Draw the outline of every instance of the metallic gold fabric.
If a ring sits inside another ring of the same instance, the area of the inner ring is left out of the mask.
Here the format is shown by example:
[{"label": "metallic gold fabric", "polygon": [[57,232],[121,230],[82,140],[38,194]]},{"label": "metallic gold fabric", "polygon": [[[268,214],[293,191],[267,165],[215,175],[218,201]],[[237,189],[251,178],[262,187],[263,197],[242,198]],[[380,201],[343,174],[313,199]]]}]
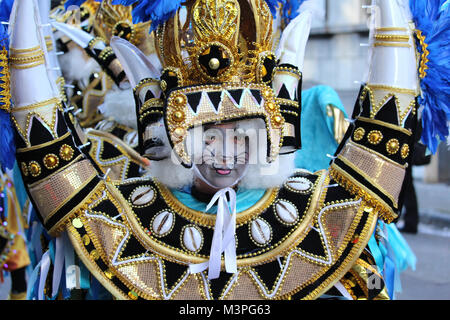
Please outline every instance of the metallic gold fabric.
[{"label": "metallic gold fabric", "polygon": [[349,164],[376,186],[391,199],[396,206],[401,189],[405,173],[405,167],[399,165],[390,160],[379,155],[376,152],[365,149],[349,141],[344,147],[339,156],[340,159]]},{"label": "metallic gold fabric", "polygon": [[34,184],[29,190],[31,195],[36,203],[37,209],[43,217],[45,223],[53,214],[58,209],[69,200],[88,182],[95,176],[97,175],[95,168],[90,164],[89,160],[84,160],[68,166],[65,170],[59,172],[41,182]]}]

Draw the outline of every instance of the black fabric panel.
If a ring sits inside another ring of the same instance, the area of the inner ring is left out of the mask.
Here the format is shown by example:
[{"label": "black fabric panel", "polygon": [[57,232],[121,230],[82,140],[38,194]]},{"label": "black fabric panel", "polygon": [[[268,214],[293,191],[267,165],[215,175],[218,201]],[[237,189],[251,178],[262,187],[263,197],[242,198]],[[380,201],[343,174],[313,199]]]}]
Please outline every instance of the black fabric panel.
[{"label": "black fabric panel", "polygon": [[29,139],[31,146],[38,145],[53,140],[54,138],[52,134],[42,123],[37,117],[33,116],[31,122],[31,127],[30,132]]},{"label": "black fabric panel", "polygon": [[120,256],[121,259],[130,259],[134,256],[136,256],[144,253],[146,250],[134,236],[130,236],[128,240],[122,249],[122,252]]},{"label": "black fabric panel", "polygon": [[229,281],[234,275],[234,274],[224,272],[220,272],[219,278],[209,280],[209,284],[212,295],[214,299],[218,299]]},{"label": "black fabric panel", "polygon": [[187,269],[187,267],[182,265],[178,264],[165,260],[164,259],[165,277],[166,283],[169,290],[175,286],[178,281]]},{"label": "black fabric panel", "polygon": [[361,105],[360,98],[364,89],[364,85],[363,84],[360,88],[357,98],[355,102],[355,103],[352,114],[352,119],[354,119],[359,116],[362,111]]},{"label": "black fabric panel", "polygon": [[307,235],[301,243],[300,242],[299,248],[308,253],[321,257],[326,258],[326,254],[324,250],[322,242],[319,233],[313,229],[311,229]]},{"label": "black fabric panel", "polygon": [[395,99],[394,97],[391,97],[388,101],[376,114],[374,118],[381,121],[387,122],[392,124],[399,125],[399,121],[397,108],[396,104]]},{"label": "black fabric panel", "polygon": [[[337,186],[335,187],[329,187],[327,188],[327,192],[324,203],[328,203],[334,201],[345,199],[352,199],[355,197],[352,195],[342,187],[341,186]],[[334,179],[331,179],[328,185],[332,185],[337,183]]]},{"label": "black fabric panel", "polygon": [[114,205],[110,200],[104,200],[99,203],[91,208],[90,210],[95,212],[99,212],[103,213],[108,216],[113,217],[117,216],[119,213],[117,209]]},{"label": "black fabric panel", "polygon": [[192,93],[186,94],[188,102],[193,111],[196,113],[202,94],[201,92],[196,92]]},{"label": "black fabric panel", "polygon": [[102,158],[106,160],[106,159],[110,159],[116,157],[124,155],[113,145],[106,141],[103,141],[103,147]]},{"label": "black fabric panel", "polygon": [[[16,157],[19,164],[24,162],[28,165],[30,161],[36,161],[41,168],[41,172],[39,176],[33,178],[30,173],[28,176],[23,176],[23,179],[26,184],[30,184],[40,180],[60,169],[68,164],[81,154],[78,149],[74,145],[72,136],[68,135],[67,137],[50,145],[44,147],[29,151],[21,152],[16,153]],[[47,169],[44,165],[43,161],[44,157],[50,153],[54,154],[58,156],[59,162],[58,166],[53,169]],[[71,146],[73,150],[73,156],[71,160],[67,161],[61,158],[59,154],[61,146],[65,144]]]},{"label": "black fabric panel", "polygon": [[221,91],[212,91],[207,93],[213,105],[217,112],[219,105],[221,101]]},{"label": "black fabric panel", "polygon": [[[362,127],[365,131],[365,135],[363,139],[358,141],[355,141],[353,135],[351,139],[357,143],[377,152],[398,163],[404,165],[407,159],[402,159],[400,150],[403,144],[408,143],[411,150],[411,138],[406,134],[400,131],[387,127],[373,123],[366,122],[362,120],[357,119],[355,123],[355,128]],[[382,141],[376,145],[371,144],[368,140],[367,136],[371,130],[377,130],[382,133],[383,137]],[[399,150],[394,154],[389,154],[386,149],[386,144],[389,140],[396,138],[399,142]]]},{"label": "black fabric panel", "polygon": [[277,260],[270,262],[254,267],[254,268],[269,290],[271,290],[275,284],[276,281],[281,271],[279,261]]},{"label": "black fabric panel", "polygon": [[232,90],[228,90],[229,93],[234,100],[237,104],[240,104],[240,100],[243,93],[243,90],[241,89],[236,89]]}]

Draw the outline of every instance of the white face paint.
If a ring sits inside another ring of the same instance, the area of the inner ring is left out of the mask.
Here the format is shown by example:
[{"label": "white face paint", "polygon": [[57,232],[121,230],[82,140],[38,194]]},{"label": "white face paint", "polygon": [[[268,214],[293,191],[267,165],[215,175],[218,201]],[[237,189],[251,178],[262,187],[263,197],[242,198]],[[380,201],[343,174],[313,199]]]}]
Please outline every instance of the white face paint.
[{"label": "white face paint", "polygon": [[212,187],[220,189],[233,186],[246,174],[249,162],[249,143],[242,129],[237,129],[236,122],[224,123],[226,124],[209,125],[204,127],[202,147],[200,151],[196,156],[194,153],[194,171],[196,176]]}]

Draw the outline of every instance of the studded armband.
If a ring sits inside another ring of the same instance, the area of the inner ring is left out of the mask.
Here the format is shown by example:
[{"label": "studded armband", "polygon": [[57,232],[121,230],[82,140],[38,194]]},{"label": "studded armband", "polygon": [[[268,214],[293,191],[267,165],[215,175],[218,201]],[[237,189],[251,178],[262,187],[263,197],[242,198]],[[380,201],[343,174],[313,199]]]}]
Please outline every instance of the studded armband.
[{"label": "studded armband", "polygon": [[302,73],[297,69],[299,68],[287,64],[283,64],[276,67],[273,73],[273,87],[277,96],[276,100],[280,107],[281,113],[285,120],[283,131],[284,133],[283,145],[281,151],[282,154],[293,152],[301,148],[300,129],[301,122],[300,118],[301,112],[301,95]]},{"label": "studded armband", "polygon": [[374,94],[369,85],[362,89],[356,105],[353,122],[346,134],[346,138],[339,147],[331,167],[331,173],[336,180],[348,190],[362,197],[378,209],[380,217],[390,223],[398,217],[397,212],[399,208],[399,198],[411,153],[414,140],[413,130],[416,121],[415,110],[415,98],[410,102],[408,107],[402,116],[399,98],[395,93],[387,94],[378,106],[374,104],[375,96],[378,92]]},{"label": "studded armband", "polygon": [[122,67],[113,50],[110,46],[106,46],[102,38],[97,37],[92,39],[85,50],[92,57],[93,57],[114,81],[118,85],[124,81],[126,75]]},{"label": "studded armband", "polygon": [[44,226],[51,235],[55,235],[64,228],[66,219],[71,215],[98,182],[97,169],[83,152],[83,147],[76,144],[80,141],[74,131],[73,135],[66,122],[64,113],[59,99],[55,98],[42,102],[14,108],[12,114],[12,118],[16,131],[16,158],[22,173],[23,179],[34,207],[38,211]]}]

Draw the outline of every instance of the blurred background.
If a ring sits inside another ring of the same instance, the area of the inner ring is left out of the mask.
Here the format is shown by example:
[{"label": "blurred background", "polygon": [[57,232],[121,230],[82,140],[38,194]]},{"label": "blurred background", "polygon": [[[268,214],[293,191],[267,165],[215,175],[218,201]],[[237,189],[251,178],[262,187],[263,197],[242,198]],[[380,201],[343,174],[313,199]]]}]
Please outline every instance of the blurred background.
[{"label": "blurred background", "polygon": [[[450,153],[448,144],[441,143],[438,152],[432,156],[429,165],[413,166],[413,175],[419,215],[418,233],[402,233],[417,257],[417,263],[415,271],[409,269],[401,274],[403,292],[397,295],[397,299],[450,299]],[[368,40],[369,32],[368,25],[369,11],[362,7],[370,4],[371,0],[317,0],[322,13],[313,20],[311,32],[306,50],[303,74],[304,78],[304,89],[315,85],[322,84],[330,86],[337,91],[350,116],[360,87],[360,81],[363,81],[368,64]],[[397,225],[401,229],[404,224],[403,217]]]}]

